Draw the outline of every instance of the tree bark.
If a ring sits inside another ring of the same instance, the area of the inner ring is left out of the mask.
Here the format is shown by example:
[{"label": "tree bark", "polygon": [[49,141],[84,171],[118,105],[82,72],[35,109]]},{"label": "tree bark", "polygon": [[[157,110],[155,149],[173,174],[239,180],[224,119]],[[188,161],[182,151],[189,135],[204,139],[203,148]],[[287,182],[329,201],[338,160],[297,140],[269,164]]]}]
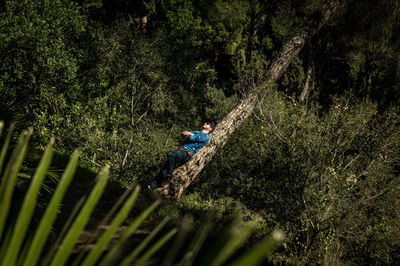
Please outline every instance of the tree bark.
[{"label": "tree bark", "polygon": [[306,79],[305,84],[301,93],[299,100],[301,103],[305,102],[308,98],[311,91],[314,89],[315,85],[315,66],[312,62],[312,64],[308,66],[306,75]]},{"label": "tree bark", "polygon": [[308,47],[308,64],[306,74],[306,78],[305,83],[303,89],[299,98],[299,101],[302,103],[308,99],[310,92],[314,89],[315,85],[315,58],[318,52],[318,48],[315,49],[315,48],[310,44],[305,47]]},{"label": "tree bark", "polygon": [[261,82],[254,88],[250,88],[247,94],[242,98],[238,104],[216,127],[211,135],[211,139],[209,143],[198,152],[189,162],[174,170],[173,176],[167,185],[158,189],[159,193],[167,198],[177,199],[181,196],[183,192],[193,181],[202,170],[212,159],[219,148],[223,147],[229,137],[251,114],[261,93],[265,93],[272,86],[276,83],[293,59],[300,51],[304,45],[304,43],[314,35],[337,9],[339,7],[341,0],[329,0],[311,17],[309,21],[292,36],[283,46],[278,54],[273,60],[269,66]]}]

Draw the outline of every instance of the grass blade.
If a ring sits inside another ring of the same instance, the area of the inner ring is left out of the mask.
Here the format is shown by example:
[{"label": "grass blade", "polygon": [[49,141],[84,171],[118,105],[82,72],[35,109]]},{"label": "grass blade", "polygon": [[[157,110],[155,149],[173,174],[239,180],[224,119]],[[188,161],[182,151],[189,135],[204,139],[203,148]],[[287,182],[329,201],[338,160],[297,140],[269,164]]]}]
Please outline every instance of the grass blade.
[{"label": "grass blade", "polygon": [[[216,257],[210,265],[213,266],[222,265],[237,248],[248,238],[253,230],[253,226],[251,225],[247,225],[238,233],[231,238],[220,251]],[[234,228],[233,226],[231,230],[235,230],[235,226]]]},{"label": "grass blade", "polygon": [[[111,209],[103,219],[101,223],[97,227],[95,231],[91,236],[87,242],[87,243],[91,243],[100,236],[101,231],[100,227],[101,228],[107,224],[110,220],[117,210],[129,195],[133,189],[129,188],[125,190],[125,191],[119,198],[117,202],[113,205]],[[81,252],[77,258],[72,265],[73,266],[78,266],[82,260],[82,259],[85,254],[86,253]]]},{"label": "grass blade", "polygon": [[36,170],[34,176],[27,192],[21,209],[19,213],[18,218],[11,241],[9,245],[8,251],[4,261],[4,265],[15,265],[17,257],[20,251],[21,245],[24,238],[32,217],[34,211],[41,186],[44,179],[52,158],[53,153],[53,149],[54,139],[52,139],[48,145]]},{"label": "grass blade", "polygon": [[[7,182],[7,178],[11,167],[11,161],[10,159],[5,169],[3,171],[3,166],[4,162],[9,146],[14,126],[14,124],[11,124],[9,131],[6,137],[5,142],[2,147],[2,150],[0,156],[0,172],[2,176],[0,187],[0,200],[4,193],[5,187]],[[17,152],[17,148],[19,144],[23,139],[24,138],[23,134],[21,134],[18,139],[17,144],[17,146],[15,147],[11,156],[11,158],[15,158],[15,153]]]},{"label": "grass blade", "polygon": [[152,255],[168,241],[177,231],[177,229],[175,228],[170,231],[163,237],[158,241],[150,248],[146,251],[144,255],[140,258],[138,260],[134,265],[135,266],[143,265]]},{"label": "grass blade", "polygon": [[0,249],[0,265],[3,265],[2,262],[5,257],[9,242],[10,242],[12,236],[13,228],[11,225],[7,230],[2,241]]},{"label": "grass blade", "polygon": [[50,250],[51,251],[46,252],[46,256],[42,259],[40,264],[43,266],[48,266],[50,263],[51,259],[57,250],[57,247],[59,247],[61,242],[62,242],[66,235],[68,230],[84,204],[85,203],[87,198],[86,195],[82,196],[80,200],[78,201],[68,219],[65,223],[62,229],[55,242],[52,246]]},{"label": "grass blade", "polygon": [[35,235],[33,241],[31,245],[23,266],[36,265],[43,248],[51,229],[51,227],[55,221],[60,204],[75,173],[78,164],[79,152],[75,150],[61,178],[59,183],[49,204],[42,218]]},{"label": "grass blade", "polygon": [[159,224],[158,224],[156,228],[152,230],[150,234],[142,241],[140,245],[133,250],[129,255],[129,256],[124,259],[121,264],[121,266],[126,266],[131,264],[131,263],[155,236],[165,225],[170,219],[167,217]]},{"label": "grass blade", "polygon": [[230,265],[233,266],[243,266],[256,265],[260,263],[261,261],[265,256],[267,252],[271,251],[274,246],[278,243],[283,240],[283,233],[279,231],[274,231],[276,232],[273,232],[271,237],[266,238],[258,245],[247,252],[242,256]]},{"label": "grass blade", "polygon": [[209,221],[203,225],[203,228],[199,230],[193,240],[188,249],[189,250],[185,255],[182,260],[178,265],[187,266],[192,265],[194,260],[197,255],[207,236],[209,232],[212,227],[212,223],[209,219]]},{"label": "grass blade", "polygon": [[[15,125],[14,123],[10,125],[9,131],[7,135],[0,154],[0,174],[2,171],[2,169],[5,157],[7,152],[11,137],[12,133],[14,129],[14,125]],[[2,190],[3,189],[0,189],[0,193]],[[2,132],[2,129],[1,130]]]},{"label": "grass blade", "polygon": [[181,251],[189,232],[193,225],[193,217],[190,215],[185,215],[181,220],[180,227],[179,225],[178,233],[166,256],[165,256],[161,265],[162,266],[172,265],[175,259],[179,252],[180,251]]},{"label": "grass blade", "polygon": [[140,190],[138,185],[135,190],[132,194],[128,199],[107,230],[99,240],[95,246],[91,251],[82,264],[89,266],[94,265],[111,239],[113,235],[123,221],[125,220],[134,204]]},{"label": "grass blade", "polygon": [[86,203],[83,208],[80,212],[74,223],[65,238],[54,258],[51,264],[53,266],[58,266],[65,265],[70,254],[74,246],[76,241],[79,237],[82,231],[86,225],[88,221],[89,217],[98,201],[103,192],[105,188],[109,173],[109,166],[107,166],[99,173],[99,177],[97,183],[93,189]]},{"label": "grass blade", "polygon": [[17,146],[14,151],[6,170],[3,176],[2,190],[0,193],[1,200],[0,211],[0,239],[1,239],[11,203],[12,196],[14,191],[15,182],[27,150],[28,141],[32,133],[32,130],[28,131],[24,131],[21,135],[18,142]]},{"label": "grass blade", "polygon": [[2,121],[0,121],[0,137],[1,137],[4,126],[4,122]]},{"label": "grass blade", "polygon": [[127,229],[124,234],[121,238],[106,255],[102,261],[100,262],[99,266],[107,265],[111,264],[111,262],[116,256],[124,243],[135,231],[140,225],[152,212],[155,208],[159,205],[160,201],[155,201],[155,202],[138,216],[131,224]]},{"label": "grass blade", "polygon": [[34,235],[30,234],[28,235],[28,239],[24,240],[24,244],[17,259],[17,264],[15,264],[13,265],[21,266],[24,262],[26,256],[29,248],[31,245],[33,236]]}]

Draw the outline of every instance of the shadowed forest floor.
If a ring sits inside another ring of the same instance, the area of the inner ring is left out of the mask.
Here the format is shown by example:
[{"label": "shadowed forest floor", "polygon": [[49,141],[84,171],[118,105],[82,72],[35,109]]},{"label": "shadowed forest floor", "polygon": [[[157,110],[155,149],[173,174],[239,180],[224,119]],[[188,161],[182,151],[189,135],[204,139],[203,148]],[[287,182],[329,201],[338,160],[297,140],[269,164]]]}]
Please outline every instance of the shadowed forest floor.
[{"label": "shadowed forest floor", "polygon": [[[128,188],[116,181],[110,178],[104,191],[100,199],[92,213],[84,229],[75,245],[69,260],[72,263],[82,252],[85,254],[92,250],[97,241],[107,229],[112,220],[102,225],[103,220]],[[63,231],[65,224],[69,223],[69,218],[74,214],[76,210],[81,208],[95,184],[97,173],[89,170],[83,167],[78,167],[74,177],[65,195],[58,215],[53,227],[53,231],[50,237],[45,250],[49,250],[54,245],[57,238]],[[159,197],[147,190],[147,188],[142,188],[136,201],[125,222],[119,227],[113,235],[107,250],[111,248],[121,237],[133,220]],[[126,243],[122,252],[130,252],[144,239],[159,222],[159,216],[150,215],[139,227],[132,236]],[[55,154],[52,165],[53,169],[53,173],[58,173],[60,179],[63,170],[68,163],[69,157],[59,154]],[[23,199],[24,192],[28,189],[30,183],[28,178],[19,178],[17,182],[17,192],[15,196],[18,202]],[[27,157],[28,161],[28,165],[37,165],[37,159],[41,152],[39,151],[32,151]],[[47,190],[42,192],[44,202],[50,199],[51,195]],[[147,265],[154,265],[160,260],[153,258],[147,262]],[[48,187],[54,191],[56,183],[48,180]],[[41,211],[39,211],[37,216],[41,216]],[[125,199],[120,206],[122,206],[126,199]],[[114,215],[118,212],[118,208]],[[58,242],[57,246],[61,245]]]}]

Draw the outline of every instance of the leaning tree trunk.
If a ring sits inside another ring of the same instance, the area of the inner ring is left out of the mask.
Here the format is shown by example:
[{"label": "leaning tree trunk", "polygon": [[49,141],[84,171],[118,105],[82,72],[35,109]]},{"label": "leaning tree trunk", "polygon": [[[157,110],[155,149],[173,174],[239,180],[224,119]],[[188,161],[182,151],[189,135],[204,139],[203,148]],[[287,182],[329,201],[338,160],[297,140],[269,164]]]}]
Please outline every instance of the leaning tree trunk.
[{"label": "leaning tree trunk", "polygon": [[316,48],[312,47],[311,43],[308,45],[306,45],[308,49],[308,65],[306,73],[306,78],[305,83],[303,89],[299,98],[299,101],[302,103],[306,101],[309,97],[310,94],[313,90],[315,86],[315,59],[318,52],[318,48]]},{"label": "leaning tree trunk", "polygon": [[211,135],[211,139],[209,143],[198,152],[189,162],[174,170],[173,177],[168,184],[158,190],[162,195],[168,198],[177,199],[181,196],[183,192],[197,176],[205,166],[210,162],[217,151],[220,148],[226,143],[227,139],[251,114],[261,93],[265,93],[271,86],[276,83],[293,59],[300,51],[303,47],[305,42],[311,38],[323,25],[338,8],[341,0],[328,0],[310,20],[300,29],[284,44],[279,53],[270,64],[262,81],[255,89],[250,89],[248,93],[244,96],[238,104],[216,127]]}]

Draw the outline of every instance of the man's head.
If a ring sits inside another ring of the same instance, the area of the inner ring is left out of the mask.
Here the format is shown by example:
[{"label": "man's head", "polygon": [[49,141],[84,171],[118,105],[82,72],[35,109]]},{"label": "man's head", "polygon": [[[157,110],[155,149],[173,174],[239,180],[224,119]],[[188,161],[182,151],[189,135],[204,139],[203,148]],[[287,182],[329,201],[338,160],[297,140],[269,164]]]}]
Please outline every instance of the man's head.
[{"label": "man's head", "polygon": [[215,125],[214,123],[210,121],[207,121],[203,123],[203,130],[208,130],[209,132],[207,133],[211,133],[214,129]]}]

